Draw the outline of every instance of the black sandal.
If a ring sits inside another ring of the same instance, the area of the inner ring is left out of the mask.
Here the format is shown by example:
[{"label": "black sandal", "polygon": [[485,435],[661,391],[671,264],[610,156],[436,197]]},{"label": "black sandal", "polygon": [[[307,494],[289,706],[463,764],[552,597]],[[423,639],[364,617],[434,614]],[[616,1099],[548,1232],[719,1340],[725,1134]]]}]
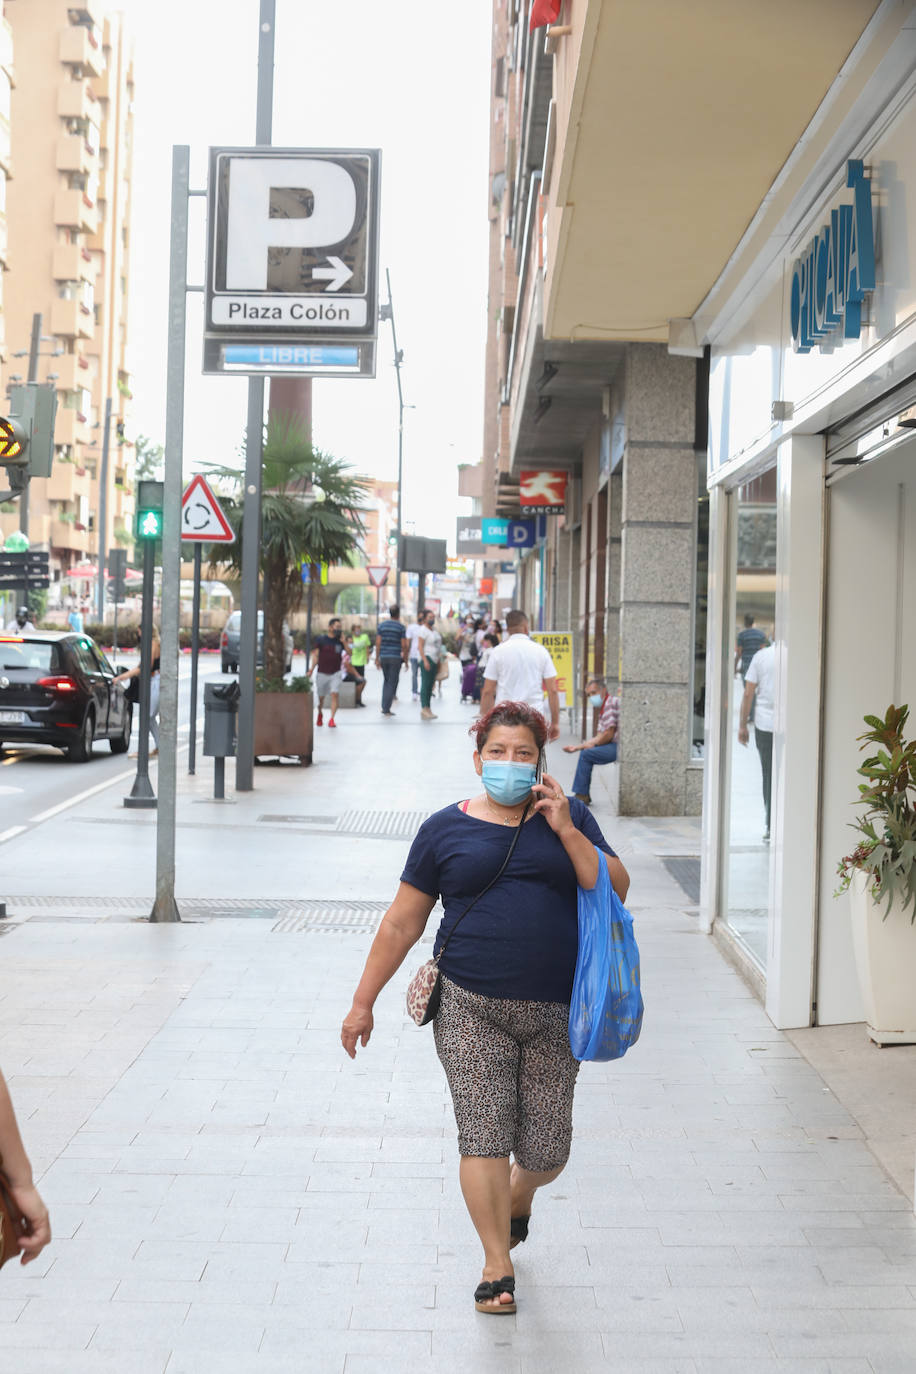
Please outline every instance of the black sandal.
[{"label": "black sandal", "polygon": [[527,1239],[530,1219],[530,1214],[510,1219],[510,1249],[523,1242]]},{"label": "black sandal", "polygon": [[[513,1314],[517,1311],[514,1299],[515,1279],[511,1276],[505,1276],[497,1281],[481,1281],[474,1293],[475,1306],[477,1310],[486,1314]],[[513,1295],[513,1301],[508,1304],[498,1303],[492,1306],[492,1299],[498,1299],[503,1292]]]}]

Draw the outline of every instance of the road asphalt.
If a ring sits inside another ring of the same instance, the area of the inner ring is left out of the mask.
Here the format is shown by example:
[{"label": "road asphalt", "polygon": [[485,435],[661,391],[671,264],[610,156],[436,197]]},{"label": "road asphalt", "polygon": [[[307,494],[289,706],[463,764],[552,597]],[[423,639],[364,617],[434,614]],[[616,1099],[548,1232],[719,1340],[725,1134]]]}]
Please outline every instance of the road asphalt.
[{"label": "road asphalt", "polygon": [[[454,1122],[430,1032],[407,1021],[402,996],[412,969],[426,956],[433,927],[380,998],[371,1045],[352,1064],[339,1049],[339,1028],[377,923],[395,888],[412,834],[425,814],[474,792],[468,706],[460,706],[454,673],[432,722],[422,722],[403,677],[396,717],[381,718],[373,673],[364,710],[341,712],[337,730],[317,729],[314,766],[260,765],[249,793],[212,797],[212,762],[200,758],[194,779],[180,771],[176,891],[182,923],[151,926],[156,814],[125,811],[122,784],[108,784],[26,828],[1,849],[8,915],[0,924],[0,1057],[53,1220],[54,1242],[29,1269],[7,1266],[0,1277],[2,1364],[25,1374],[277,1374],[386,1374],[423,1368],[458,1374],[727,1374],[898,1374],[916,1370],[916,1233],[910,1201],[871,1153],[862,1127],[699,929],[689,887],[700,845],[697,820],[615,818],[597,775],[595,816],[628,867],[647,1006],[642,1039],[620,1063],[583,1066],[577,1090],[573,1155],[565,1174],[538,1199],[528,1240],[517,1256],[518,1314],[495,1320],[473,1310],[480,1252],[459,1194]],[[575,760],[552,745],[547,768],[568,788]]]}]

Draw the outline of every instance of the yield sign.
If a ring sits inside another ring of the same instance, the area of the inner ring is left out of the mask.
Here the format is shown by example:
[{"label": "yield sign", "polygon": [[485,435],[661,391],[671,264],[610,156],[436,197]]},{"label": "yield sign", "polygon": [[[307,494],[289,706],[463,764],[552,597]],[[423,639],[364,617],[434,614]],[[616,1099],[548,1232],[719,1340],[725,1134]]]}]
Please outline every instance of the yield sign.
[{"label": "yield sign", "polygon": [[370,582],[374,587],[379,588],[386,584],[390,569],[389,565],[369,565],[366,569]]},{"label": "yield sign", "polygon": [[223,542],[227,543],[234,542],[235,534],[209,485],[202,475],[196,475],[184,492],[182,499],[181,536],[183,541]]}]

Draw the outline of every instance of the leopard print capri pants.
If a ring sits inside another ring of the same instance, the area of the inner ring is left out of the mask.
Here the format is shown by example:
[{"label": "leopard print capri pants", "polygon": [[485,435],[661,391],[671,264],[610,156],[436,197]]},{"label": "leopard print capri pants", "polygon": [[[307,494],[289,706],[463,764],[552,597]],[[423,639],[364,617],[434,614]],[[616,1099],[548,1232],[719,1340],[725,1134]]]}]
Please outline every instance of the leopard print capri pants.
[{"label": "leopard print capri pants", "polygon": [[441,976],[441,1004],[434,1023],[436,1049],[445,1070],[453,1100],[460,1155],[500,1158],[513,1154],[521,1168],[539,1173],[565,1165],[571,1145],[573,1093],[579,1066],[570,1049],[568,1033],[569,1004],[489,998],[465,989]]}]

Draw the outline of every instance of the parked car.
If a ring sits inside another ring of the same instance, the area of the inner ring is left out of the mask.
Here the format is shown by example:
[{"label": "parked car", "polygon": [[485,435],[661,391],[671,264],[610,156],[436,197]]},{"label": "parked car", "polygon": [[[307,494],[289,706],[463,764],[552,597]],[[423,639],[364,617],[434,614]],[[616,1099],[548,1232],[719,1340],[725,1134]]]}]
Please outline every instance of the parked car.
[{"label": "parked car", "polygon": [[[220,641],[221,667],[223,672],[238,672],[239,667],[241,612],[236,611],[229,616],[222,632]],[[283,621],[283,633],[285,668],[286,673],[291,672],[294,644],[288,624]],[[257,662],[258,667],[263,666],[263,611],[258,611]]]},{"label": "parked car", "polygon": [[72,762],[88,762],[95,739],[107,739],[113,754],[127,753],[130,741],[133,711],[124,686],[114,681],[116,670],[90,636],[73,632],[36,632],[24,635],[0,634],[0,746],[7,742],[49,744],[64,750]]}]

